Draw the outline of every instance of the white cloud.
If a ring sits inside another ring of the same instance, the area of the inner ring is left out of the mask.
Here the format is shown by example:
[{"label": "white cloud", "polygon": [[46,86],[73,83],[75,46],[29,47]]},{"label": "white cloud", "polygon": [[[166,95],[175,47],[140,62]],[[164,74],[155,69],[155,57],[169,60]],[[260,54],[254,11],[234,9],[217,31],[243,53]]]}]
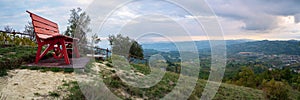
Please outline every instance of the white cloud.
[{"label": "white cloud", "polygon": [[[206,35],[200,25],[194,21],[197,19],[201,19],[202,23],[209,23],[216,20],[215,16],[209,15],[197,16],[191,15],[182,8],[175,5],[174,4],[156,0],[134,1],[125,6],[117,5],[129,1],[127,0],[55,0],[51,1],[39,0],[35,0],[30,2],[27,0],[15,1],[17,0],[1,0],[0,3],[2,12],[0,18],[4,21],[0,22],[0,27],[4,27],[6,25],[10,25],[19,31],[23,31],[24,25],[31,19],[25,11],[29,10],[58,23],[61,32],[65,31],[67,26],[70,10],[74,8],[80,7],[89,14],[92,20],[91,25],[93,32],[91,33],[97,33],[102,37],[106,37],[110,34],[116,34],[124,25],[128,26],[122,31],[128,33],[133,33],[138,35],[141,33],[151,31],[157,31],[163,33],[169,34],[169,36],[173,36],[177,41],[187,40],[187,37],[198,40],[205,39]],[[248,0],[244,1],[236,0],[225,1],[215,0],[208,0],[208,2],[218,16],[221,25],[224,31],[226,39],[236,39],[240,38],[259,39],[300,39],[299,33],[300,33],[299,23],[300,19],[300,3],[296,1],[286,1],[274,0],[281,3],[274,3],[262,0]],[[210,10],[202,8],[206,3],[197,4],[202,1],[195,2],[195,0],[184,1],[184,5],[196,6],[200,8],[191,10],[196,11],[201,11],[204,13]],[[102,23],[108,14],[112,14],[107,21],[106,25],[101,32],[99,31]],[[186,26],[186,30],[190,32],[187,36],[185,30],[180,30],[181,26]],[[159,38],[151,38],[154,40],[159,41]],[[119,7],[121,9],[114,9]]]}]

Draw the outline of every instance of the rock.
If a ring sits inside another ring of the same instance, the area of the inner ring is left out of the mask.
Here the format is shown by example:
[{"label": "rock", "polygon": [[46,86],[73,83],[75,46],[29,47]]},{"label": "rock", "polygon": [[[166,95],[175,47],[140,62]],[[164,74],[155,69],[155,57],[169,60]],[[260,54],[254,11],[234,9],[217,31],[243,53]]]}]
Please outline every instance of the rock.
[{"label": "rock", "polygon": [[174,83],[175,82],[171,81],[170,80],[169,85],[174,85]]}]

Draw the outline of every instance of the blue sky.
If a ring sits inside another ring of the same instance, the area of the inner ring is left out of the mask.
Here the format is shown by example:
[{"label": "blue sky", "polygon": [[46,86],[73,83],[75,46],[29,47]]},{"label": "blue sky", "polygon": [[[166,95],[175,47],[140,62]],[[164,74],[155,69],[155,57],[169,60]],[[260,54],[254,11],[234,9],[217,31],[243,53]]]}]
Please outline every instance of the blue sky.
[{"label": "blue sky", "polygon": [[[28,10],[31,11],[58,23],[61,32],[65,31],[68,24],[67,22],[71,9],[80,7],[89,13],[92,19],[91,27],[93,31],[89,34],[98,34],[104,41],[107,35],[121,33],[132,37],[143,42],[172,41],[204,40],[208,38],[200,24],[196,23],[195,19],[201,19],[208,22],[215,19],[214,15],[208,15],[198,16],[192,15],[185,11],[186,8],[161,0],[140,0],[136,2],[130,2],[125,5],[117,6],[113,4],[121,4],[124,2],[128,2],[128,0],[99,0],[95,1],[91,0],[0,0],[0,20],[1,18],[0,27],[2,30],[4,26],[8,25],[12,27],[17,31],[23,31],[25,26],[30,19],[29,15],[24,11]],[[295,39],[299,40],[300,36],[300,5],[300,1],[296,0],[213,0],[207,0],[207,3],[215,13],[218,21],[224,33],[224,39],[250,39],[261,40],[265,39],[272,40],[284,40]],[[200,9],[192,9],[202,13],[209,10],[201,7],[205,5],[205,4],[194,3],[200,0],[190,0],[185,2],[184,1],[184,6],[196,6]],[[101,30],[100,28],[104,19],[106,22]],[[107,13],[111,13],[111,16],[107,17]],[[181,26],[187,26],[184,28]]]},{"label": "blue sky", "polygon": [[89,4],[86,2],[82,2],[85,0],[34,0],[1,0],[0,3],[0,9],[1,13],[0,14],[0,19],[2,20],[0,23],[0,27],[3,29],[4,26],[8,25],[12,27],[17,31],[23,31],[25,26],[29,20],[30,22],[31,20],[29,16],[26,12],[26,10],[28,10],[43,16],[44,17],[48,18],[56,22],[60,25],[60,30],[62,31],[66,29],[67,21],[69,17],[69,13],[71,9],[78,7],[84,7]]}]

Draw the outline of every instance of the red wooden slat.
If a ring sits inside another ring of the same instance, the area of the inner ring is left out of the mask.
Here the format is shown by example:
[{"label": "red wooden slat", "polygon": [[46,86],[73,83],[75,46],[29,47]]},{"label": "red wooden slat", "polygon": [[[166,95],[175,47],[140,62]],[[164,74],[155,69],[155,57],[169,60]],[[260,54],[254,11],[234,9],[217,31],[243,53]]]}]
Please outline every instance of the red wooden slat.
[{"label": "red wooden slat", "polygon": [[44,18],[34,14],[31,14],[31,17],[33,21],[38,21],[53,27],[58,28],[58,25],[55,23]]},{"label": "red wooden slat", "polygon": [[[55,39],[62,38],[60,39],[65,39],[64,35],[56,34],[58,35],[49,35],[41,34],[37,34],[37,36],[41,39],[49,39],[50,38]],[[72,42],[71,41],[71,43],[72,43]]]},{"label": "red wooden slat", "polygon": [[41,23],[37,21],[33,21],[34,27],[37,27],[47,29],[51,31],[58,32],[58,29],[51,26],[47,25],[43,23]]},{"label": "red wooden slat", "polygon": [[58,32],[50,31],[52,30],[47,30],[42,28],[36,27],[34,27],[34,29],[35,33],[40,34],[53,35],[59,35],[59,33]]}]

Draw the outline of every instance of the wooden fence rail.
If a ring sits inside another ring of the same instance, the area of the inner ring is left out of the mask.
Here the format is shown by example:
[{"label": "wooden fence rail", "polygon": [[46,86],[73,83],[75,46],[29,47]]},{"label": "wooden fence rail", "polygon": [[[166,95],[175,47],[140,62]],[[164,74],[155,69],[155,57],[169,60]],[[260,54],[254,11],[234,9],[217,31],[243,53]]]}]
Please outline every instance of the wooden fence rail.
[{"label": "wooden fence rail", "polygon": [[31,37],[33,35],[29,34],[18,32],[13,31],[13,32],[4,31],[0,30],[0,33],[6,33],[7,34],[18,35],[16,34],[21,35],[22,38],[23,35]]}]

